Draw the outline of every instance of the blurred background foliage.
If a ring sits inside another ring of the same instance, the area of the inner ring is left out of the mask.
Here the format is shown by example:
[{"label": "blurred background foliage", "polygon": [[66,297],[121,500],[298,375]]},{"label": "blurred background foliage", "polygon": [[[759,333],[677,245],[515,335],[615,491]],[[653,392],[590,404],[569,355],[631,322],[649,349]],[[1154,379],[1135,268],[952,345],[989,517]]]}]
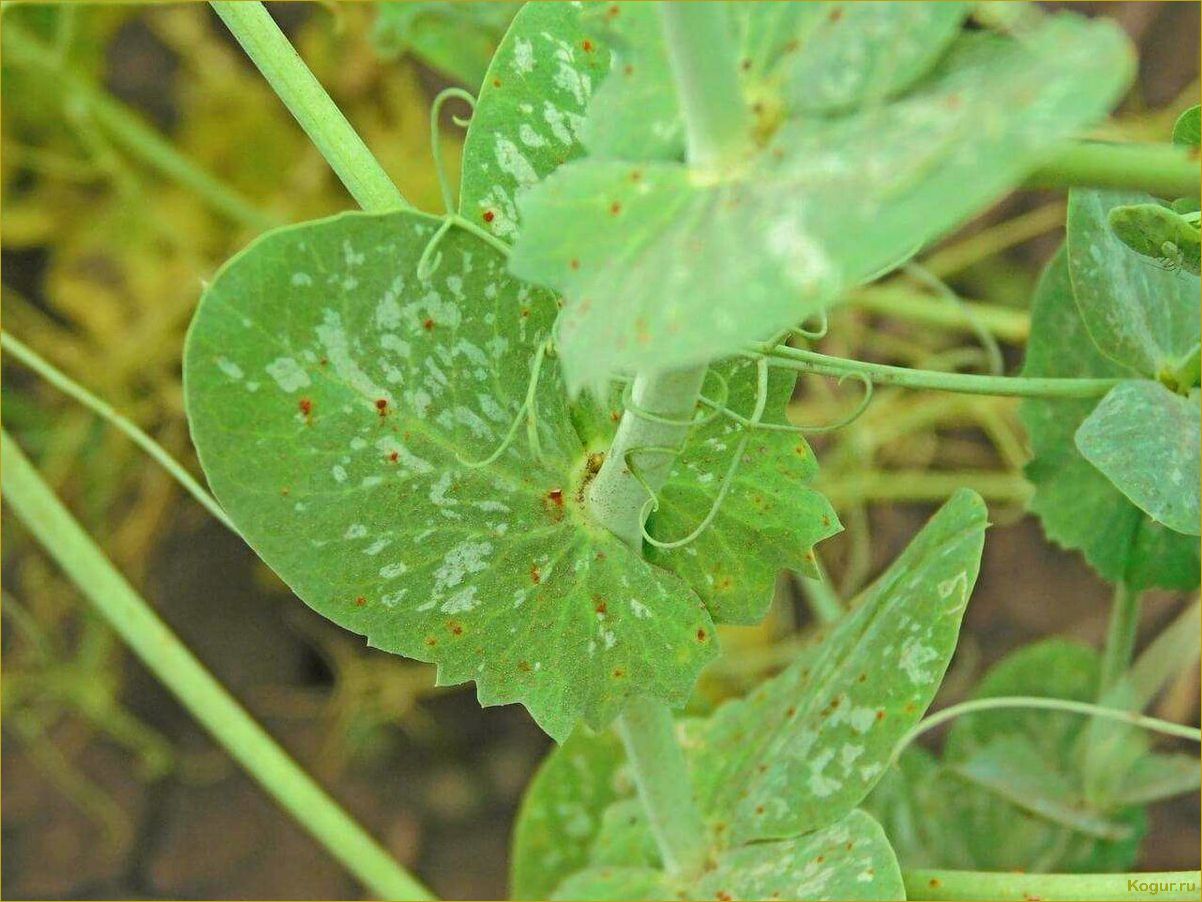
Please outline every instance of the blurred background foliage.
[{"label": "blurred background foliage", "polygon": [[[326,215],[353,206],[331,171],[205,5],[5,4],[3,11],[0,260],[4,328],[141,426],[196,473],[181,402],[180,359],[183,335],[205,279],[266,226]],[[479,710],[469,688],[434,689],[432,668],[378,653],[315,615],[121,435],[10,360],[1,386],[5,424],[115,562],[234,693],[406,863],[446,897],[499,898],[504,892],[507,838],[518,798],[548,742],[519,708]],[[18,897],[354,898],[360,891],[227,760],[124,650],[7,514],[3,552],[3,835],[0,895]],[[782,666],[814,624],[813,608],[854,595],[902,548],[935,503],[962,484],[983,492],[995,523],[965,635],[940,700],[956,701],[992,661],[1031,638],[1062,633],[1097,643],[1104,629],[1109,591],[1077,557],[1049,547],[1024,511],[1026,447],[1012,401],[880,388],[866,414],[846,430],[814,440],[823,464],[820,487],[833,498],[848,529],[821,549],[830,577],[826,593],[782,577],[778,603],[762,626],[725,630],[723,658],[707,672],[693,705],[709,708]],[[295,46],[410,200],[429,211],[440,205],[430,154],[429,104],[447,83],[475,88],[516,3],[323,3],[270,4]],[[1011,369],[1021,360],[1029,294],[1064,225],[1063,195],[1021,191],[929,253],[922,263],[968,301],[947,298],[941,288],[902,275],[854,293],[832,313],[823,351],[911,366],[976,372],[996,365],[987,332]],[[1198,3],[1099,3],[1125,26],[1142,51],[1141,81],[1099,137],[1164,141],[1178,112],[1198,100]],[[1187,799],[1155,807],[1142,868],[1196,867],[1198,802]],[[830,423],[855,403],[858,387],[811,378],[794,402],[796,423]],[[1159,716],[1197,723],[1198,677],[1195,669],[1160,700]],[[1166,593],[1148,600],[1142,636],[1155,634],[1182,602]],[[446,113],[441,144],[449,173],[457,172],[461,133]]]}]

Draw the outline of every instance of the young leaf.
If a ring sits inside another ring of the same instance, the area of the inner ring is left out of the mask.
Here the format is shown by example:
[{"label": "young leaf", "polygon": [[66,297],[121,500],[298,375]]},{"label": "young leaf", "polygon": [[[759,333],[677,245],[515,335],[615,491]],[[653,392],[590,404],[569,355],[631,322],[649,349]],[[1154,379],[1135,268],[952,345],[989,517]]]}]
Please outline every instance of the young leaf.
[{"label": "young leaf", "polygon": [[466,137],[462,157],[460,213],[506,241],[515,239],[520,221],[516,198],[520,191],[538,182],[560,165],[584,152],[578,140],[585,109],[595,88],[609,69],[609,54],[582,22],[579,3],[526,3],[512,21],[486,73]]},{"label": "young leaf", "polygon": [[1151,196],[1128,192],[1075,190],[1070,193],[1067,230],[1067,253],[1073,293],[1090,338],[1103,355],[1131,372],[1153,379],[1198,343],[1200,323],[1198,299],[1200,287],[1199,278],[1177,267],[1171,271],[1131,251],[1108,224],[1111,209],[1152,202]]},{"label": "young leaf", "polygon": [[1108,212],[1108,222],[1117,237],[1126,245],[1137,253],[1156,262],[1159,267],[1169,270],[1180,268],[1196,276],[1199,272],[1202,249],[1198,225],[1190,222],[1173,209],[1154,203],[1114,206]]},{"label": "young leaf", "polygon": [[1202,463],[1200,459],[1200,414],[1197,390],[1187,398],[1173,392],[1158,382],[1147,380],[1130,380],[1119,384],[1107,394],[1077,430],[1074,441],[1082,456],[1109,479],[1128,499],[1151,518],[1180,533],[1197,536],[1202,532],[1199,485],[1202,480]]},{"label": "young leaf", "polygon": [[[1018,411],[1029,436],[1034,457],[1025,472],[1036,489],[1029,506],[1040,518],[1048,538],[1066,547],[1081,550],[1090,564],[1105,578],[1113,582],[1124,581],[1137,590],[1153,586],[1189,589],[1199,584],[1199,548],[1197,540],[1175,532],[1149,518],[1078,452],[1074,439],[1075,432],[1092,411],[1096,402],[1085,400],[1025,400]],[[1091,341],[1074,298],[1064,251],[1055,256],[1040,280],[1032,304],[1032,330],[1022,375],[1041,377],[1130,377],[1130,372],[1103,356]],[[1135,260],[1140,259],[1120,245],[1118,250]]]},{"label": "young leaf", "polygon": [[[764,338],[830,303],[837,293],[953,227],[1007,190],[1042,159],[1050,146],[1103,113],[1126,82],[1131,63],[1125,38],[1108,24],[1063,16],[1052,18],[1020,43],[976,34],[960,40],[934,73],[893,102],[873,102],[834,117],[801,117],[784,122],[753,157],[719,177],[699,179],[683,163],[638,163],[590,158],[566,164],[523,196],[523,229],[511,259],[511,271],[564,294],[561,346],[569,389],[598,385],[617,371],[692,365],[732,353],[749,340]],[[771,4],[751,6],[770,15]]]},{"label": "young leaf", "polygon": [[503,258],[478,238],[453,229],[441,244],[442,268],[426,282],[416,278],[416,264],[439,221],[412,211],[383,215],[350,214],[269,233],[227,264],[204,294],[186,347],[186,398],[194,441],[213,490],[248,542],[310,606],[380,648],[438,664],[441,684],[476,680],[481,704],[521,702],[548,733],[563,740],[580,717],[597,727],[606,724],[635,692],[682,704],[700,668],[715,655],[714,626],[699,598],[679,578],[646,562],[610,534],[589,524],[579,500],[592,471],[570,418],[558,372],[548,361],[534,393],[539,453],[519,439],[487,465],[467,466],[495,454],[523,405],[536,348],[546,341],[557,307],[552,299],[506,276]]},{"label": "young leaf", "polygon": [[594,845],[602,830],[602,817],[608,806],[623,795],[619,789],[619,773],[625,759],[620,743],[610,730],[596,735],[578,730],[562,745],[551,750],[526,790],[514,829],[510,869],[512,896],[516,899],[546,899],[566,877],[588,866]]},{"label": "young leaf", "polygon": [[955,646],[960,620],[977,575],[986,524],[985,506],[978,495],[962,489],[945,504],[826,640],[803,655],[779,676],[761,685],[746,699],[720,707],[694,742],[692,754],[702,809],[723,826],[723,835],[731,842],[785,838],[828,825],[854,808],[881,776],[899,738],[922,716],[941,680]]},{"label": "young leaf", "polygon": [[1172,139],[1173,143],[1197,149],[1202,141],[1202,120],[1199,105],[1195,104],[1181,113],[1174,125],[1172,133]]},{"label": "young leaf", "polygon": [[1196,794],[1202,782],[1202,773],[1197,756],[1188,754],[1165,754],[1149,753],[1138,759],[1125,776],[1113,797],[1113,804],[1121,806],[1144,805],[1183,794]]},{"label": "young leaf", "polygon": [[688,898],[703,900],[754,900],[777,899],[802,900],[893,900],[905,898],[905,893],[896,857],[879,824],[864,811],[855,810],[821,830],[781,841],[754,843],[726,851],[718,857],[716,866],[691,889]]}]

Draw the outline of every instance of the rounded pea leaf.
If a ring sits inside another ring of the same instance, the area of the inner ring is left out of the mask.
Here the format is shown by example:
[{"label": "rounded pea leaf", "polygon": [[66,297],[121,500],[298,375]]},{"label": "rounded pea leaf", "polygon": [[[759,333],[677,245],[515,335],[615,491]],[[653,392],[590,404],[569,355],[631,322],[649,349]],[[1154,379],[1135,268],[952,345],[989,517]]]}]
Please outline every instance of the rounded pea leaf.
[{"label": "rounded pea leaf", "polygon": [[1197,390],[1189,398],[1175,393],[1158,382],[1147,380],[1128,380],[1111,390],[1077,429],[1074,441],[1079,452],[1145,514],[1177,532],[1197,536],[1202,532],[1199,487],[1202,480],[1199,451],[1202,440]]},{"label": "rounded pea leaf", "polygon": [[837,625],[831,635],[746,698],[720,707],[693,743],[692,755],[702,807],[732,843],[785,838],[828,825],[851,810],[865,797],[883,773],[898,740],[917,722],[934,696],[955,647],[961,618],[976,579],[987,523],[984,503],[975,493],[961,489],[939,511],[881,577],[861,597],[854,611]]},{"label": "rounded pea leaf", "polygon": [[[1029,435],[1033,456],[1025,471],[1035,488],[1029,507],[1038,516],[1049,539],[1068,548],[1080,550],[1092,566],[1108,581],[1124,581],[1137,590],[1154,586],[1189,589],[1199,584],[1199,547],[1196,539],[1181,535],[1148,517],[1078,451],[1074,435],[1098,403],[1090,399],[1039,400],[1029,399],[1020,404],[1019,415]],[[1093,344],[1073,295],[1067,262],[1063,250],[1054,258],[1040,280],[1032,304],[1032,328],[1022,375],[1038,377],[1128,377],[1132,373],[1101,354]],[[1121,244],[1118,252],[1136,257]]]},{"label": "rounded pea leaf", "polygon": [[1183,112],[1176,121],[1172,133],[1172,139],[1173,143],[1197,149],[1202,141],[1202,116],[1199,105],[1196,104]]},{"label": "rounded pea leaf", "polygon": [[514,18],[486,72],[463,147],[460,213],[504,240],[513,241],[520,225],[516,198],[521,191],[536,183],[560,165],[584,152],[578,140],[588,102],[609,68],[609,54],[582,20],[580,3],[526,3]]},{"label": "rounded pea leaf", "polygon": [[546,340],[557,308],[553,299],[508,277],[502,256],[475,237],[455,229],[443,240],[441,269],[427,281],[416,278],[416,263],[439,221],[412,211],[383,215],[350,214],[269,233],[228,263],[205,292],[189,335],[185,358],[186,400],[193,438],[213,491],[250,545],[313,608],[382,649],[437,664],[441,684],[476,680],[481,704],[523,703],[548,734],[563,740],[579,718],[603,727],[635,692],[682,705],[701,667],[715,655],[713,623],[697,595],[679,577],[649,564],[583,515],[581,492],[594,471],[571,421],[558,371],[547,362],[534,394],[539,452],[520,439],[483,466],[500,446],[526,397],[535,349]]},{"label": "rounded pea leaf", "polygon": [[[1072,290],[1090,338],[1103,355],[1133,373],[1153,379],[1198,343],[1200,330],[1199,279],[1179,265],[1159,264],[1132,250],[1110,226],[1111,210],[1155,203],[1150,196],[1131,192],[1075,190],[1070,192],[1067,226],[1067,251]],[[1128,214],[1119,213],[1120,221]]]},{"label": "rounded pea leaf", "polygon": [[512,272],[564,294],[560,339],[568,388],[597,387],[616,372],[692,365],[725,356],[828,305],[841,291],[945,232],[998,197],[1038,164],[1052,145],[1104,113],[1126,82],[1131,66],[1126,38],[1108,24],[1058,15],[1020,43],[978,34],[960,39],[935,70],[901,96],[828,117],[787,119],[751,158],[717,178],[700,179],[683,164],[586,158],[565,164],[522,196],[523,227],[510,261]]}]

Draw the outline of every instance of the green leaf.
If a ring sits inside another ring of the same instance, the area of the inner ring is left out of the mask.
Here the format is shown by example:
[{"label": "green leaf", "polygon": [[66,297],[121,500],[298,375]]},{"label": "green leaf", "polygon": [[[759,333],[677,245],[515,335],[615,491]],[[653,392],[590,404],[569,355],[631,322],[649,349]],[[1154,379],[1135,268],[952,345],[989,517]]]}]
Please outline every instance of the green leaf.
[{"label": "green leaf", "polygon": [[578,138],[586,106],[594,90],[609,69],[609,55],[581,21],[581,7],[575,3],[526,3],[511,23],[486,73],[463,148],[460,213],[506,241],[514,240],[520,223],[516,199],[520,191],[538,182],[563,163],[584,153]]},{"label": "green leaf", "polygon": [[[785,118],[805,114],[827,114],[882,100],[910,86],[931,68],[960,29],[968,4],[814,2],[810,3],[727,4],[733,39],[739,46],[741,87],[754,117],[756,134],[767,135]],[[613,74],[597,92],[584,125],[584,140],[591,156],[630,160],[683,160],[685,131],[656,9],[646,3],[617,3],[598,8],[595,17],[615,56]]]},{"label": "green leaf", "polygon": [[1200,257],[1200,236],[1197,224],[1188,222],[1175,210],[1156,203],[1147,203],[1112,207],[1108,215],[1108,222],[1117,237],[1126,245],[1137,253],[1153,260],[1162,268],[1168,270],[1179,268],[1195,275],[1199,275]]},{"label": "green leaf", "polygon": [[[1073,437],[1097,402],[1085,400],[1024,400],[1018,411],[1029,436],[1034,457],[1025,472],[1036,489],[1029,506],[1040,518],[1048,538],[1066,547],[1082,551],[1089,563],[1105,578],[1113,582],[1125,581],[1137,590],[1153,586],[1188,589],[1199,585],[1199,543],[1156,523],[1132,504],[1107,478],[1080,455]],[[1073,295],[1064,251],[1055,256],[1039,282],[1032,304],[1032,328],[1022,375],[1037,377],[1127,377],[1131,373],[1103,356],[1091,342]],[[1139,260],[1120,244],[1119,251]]]},{"label": "green leaf", "polygon": [[411,52],[432,68],[472,89],[479,86],[503,32],[521,3],[492,0],[474,0],[470,2],[393,2],[376,3],[377,16],[371,36],[376,51],[387,58]]},{"label": "green leaf", "polygon": [[1202,477],[1200,458],[1200,415],[1197,390],[1187,398],[1173,392],[1158,382],[1134,380],[1121,383],[1109,392],[1075,432],[1075,443],[1082,456],[1108,478],[1130,501],[1156,521],[1180,533],[1196,536],[1201,533],[1199,487]]},{"label": "green leaf", "polygon": [[753,900],[776,899],[803,900],[893,900],[905,898],[905,892],[896,858],[879,824],[866,812],[855,810],[824,829],[782,841],[749,844],[720,854],[714,869],[705,874],[689,894],[689,899]]},{"label": "green leaf", "polygon": [[699,179],[682,163],[638,163],[590,158],[567,163],[523,196],[523,229],[510,260],[513,273],[558,290],[565,298],[560,337],[568,388],[594,387],[619,371],[692,365],[735,352],[749,340],[762,339],[828,305],[838,293],[954,227],[1016,184],[1057,142],[1104,113],[1125,83],[1131,67],[1126,39],[1109,24],[1063,16],[1052,18],[1020,43],[976,34],[959,40],[934,73],[892,103],[873,102],[839,117],[800,117],[786,121],[754,156],[719,178]]},{"label": "green leaf", "polygon": [[1073,292],[1090,338],[1104,356],[1144,377],[1155,378],[1199,342],[1199,278],[1179,268],[1170,272],[1132,251],[1109,226],[1109,215],[1112,208],[1151,203],[1152,197],[1138,193],[1073,189],[1070,193],[1067,230],[1067,251]]},{"label": "green leaf", "polygon": [[1143,805],[1184,794],[1196,794],[1202,782],[1202,773],[1197,756],[1188,754],[1165,754],[1149,753],[1140,758],[1126,774],[1113,799],[1114,804],[1122,806]]},{"label": "green leaf", "polygon": [[726,704],[715,713],[691,749],[702,808],[732,843],[789,837],[830,824],[856,806],[882,774],[899,738],[915,724],[929,705],[954,650],[961,617],[977,575],[986,524],[985,506],[977,494],[961,489],[943,506],[887,571],[863,595],[854,611],[838,624],[828,639],[801,656],[783,674],[759,686],[747,699]]},{"label": "green leaf", "polygon": [[[818,474],[817,460],[803,437],[796,433],[760,430],[753,433],[730,489],[712,525],[693,542],[677,549],[646,548],[647,559],[680,575],[701,596],[714,619],[723,623],[754,624],[763,619],[772,600],[776,578],[782,569],[813,571],[813,545],[841,530],[837,515],[825,497],[807,486]],[[684,453],[679,457],[660,496],[660,505],[649,521],[649,534],[666,543],[689,535],[705,517],[724,478],[741,431],[732,421],[720,416],[692,429]],[[715,369],[729,388],[726,405],[746,417],[755,407],[756,363],[746,359],[728,362]],[[771,371],[764,423],[787,424],[784,413],[797,379],[793,372]]]},{"label": "green leaf", "polygon": [[624,762],[624,753],[617,738],[609,731],[599,734],[577,731],[562,745],[552,749],[527,787],[514,829],[510,871],[512,895],[514,899],[546,899],[561,881],[588,865],[593,847],[602,830],[602,815],[610,804],[622,796],[620,772]]},{"label": "green leaf", "polygon": [[545,364],[535,395],[541,457],[519,439],[487,466],[468,467],[461,460],[484,460],[501,444],[525,397],[535,350],[547,337],[557,308],[552,298],[508,278],[501,255],[473,235],[453,229],[442,243],[443,268],[427,282],[415,277],[416,263],[439,221],[411,211],[384,215],[350,214],[269,233],[227,264],[204,294],[186,347],[186,399],[193,437],[214,492],[251,546],[312,608],[385,650],[437,664],[440,684],[475,680],[482,705],[521,702],[548,733],[563,740],[580,717],[598,728],[610,721],[634,692],[682,705],[701,667],[716,654],[712,622],[699,599],[679,578],[648,563],[603,529],[590,526],[579,500],[590,471],[554,365]]},{"label": "green leaf", "polygon": [[1172,139],[1173,143],[1197,149],[1202,141],[1202,119],[1199,106],[1196,104],[1183,112],[1175,122],[1172,133]]},{"label": "green leaf", "polygon": [[661,857],[640,799],[636,798],[626,798],[615,801],[603,813],[601,826],[591,849],[590,860],[595,865],[628,865],[654,867],[662,867]]}]

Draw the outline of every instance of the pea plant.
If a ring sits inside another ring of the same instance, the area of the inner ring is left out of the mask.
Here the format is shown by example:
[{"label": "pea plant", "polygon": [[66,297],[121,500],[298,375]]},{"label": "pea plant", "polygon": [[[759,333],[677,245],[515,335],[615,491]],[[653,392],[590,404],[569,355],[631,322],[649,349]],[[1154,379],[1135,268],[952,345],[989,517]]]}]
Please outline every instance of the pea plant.
[{"label": "pea plant", "polygon": [[[1199,655],[1196,600],[1135,657],[1140,592],[1157,587],[1189,591],[1199,586],[1199,239],[1197,106],[1162,145],[1079,140],[1116,104],[1135,72],[1128,41],[1110,21],[1033,8],[959,3],[530,3],[501,31],[498,9],[483,20],[501,37],[477,92],[444,90],[430,110],[436,137],[448,103],[466,134],[457,198],[434,146],[445,210],[435,215],[409,206],[257,2],[213,6],[363,209],[268,231],[231,259],[205,287],[184,347],[185,402],[194,443],[213,495],[186,482],[311,608],[380,649],[437,665],[439,684],[474,682],[481,705],[520,703],[556,744],[528,789],[513,836],[512,889],[516,898],[607,899],[1197,898],[1199,873],[1132,874],[1150,802],[1199,789],[1197,756],[1153,748],[1155,733],[1197,742],[1200,731],[1143,713],[1159,692]],[[705,716],[679,715],[703,668],[719,655],[718,626],[760,622],[782,569],[822,580],[821,543],[842,529],[834,508],[812,485],[819,466],[806,435],[841,428],[870,405],[874,386],[1018,397],[1031,448],[1032,509],[1052,542],[1079,552],[1116,590],[1104,649],[1053,638],[1020,649],[992,668],[966,701],[925,717],[950,662],[979,568],[988,522],[984,501],[968,488],[953,493],[880,576],[778,674]],[[1036,288],[1025,364],[1017,377],[911,369],[817,353],[828,309],[849,290],[902,268],[925,274],[914,257],[1013,189],[1029,184],[1068,190],[1066,238]],[[143,658],[268,789],[382,898],[430,897],[292,763],[193,660],[89,542],[10,440],[4,470],[6,499]],[[785,415],[802,373],[854,379],[863,393],[843,421],[799,426]],[[938,757],[913,740],[951,720]],[[17,339],[5,336],[6,350],[56,379]],[[457,62],[454,30],[440,39],[449,66]]]}]

